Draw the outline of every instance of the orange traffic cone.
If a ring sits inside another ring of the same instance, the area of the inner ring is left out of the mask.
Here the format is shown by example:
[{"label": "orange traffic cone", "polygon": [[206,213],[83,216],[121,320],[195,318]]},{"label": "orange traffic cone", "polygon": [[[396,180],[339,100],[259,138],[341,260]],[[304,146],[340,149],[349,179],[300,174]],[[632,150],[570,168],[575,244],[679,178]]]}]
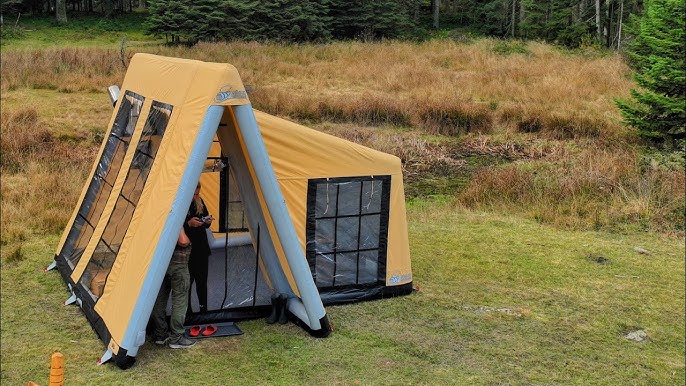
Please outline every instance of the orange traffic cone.
[{"label": "orange traffic cone", "polygon": [[58,352],[51,355],[51,363],[49,385],[52,386],[64,386],[64,358],[62,354]]}]

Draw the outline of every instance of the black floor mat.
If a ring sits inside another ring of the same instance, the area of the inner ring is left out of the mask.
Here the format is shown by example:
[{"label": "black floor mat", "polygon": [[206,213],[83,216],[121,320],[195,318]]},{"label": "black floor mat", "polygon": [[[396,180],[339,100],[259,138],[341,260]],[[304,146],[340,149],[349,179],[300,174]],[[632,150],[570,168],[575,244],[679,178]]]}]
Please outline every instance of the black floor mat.
[{"label": "black floor mat", "polygon": [[[196,336],[190,336],[190,330],[195,326],[189,326],[185,327],[185,331],[184,335],[188,338],[193,339],[198,339],[214,337],[218,337],[236,335],[242,335],[243,333],[237,325],[233,322],[222,322],[224,323],[208,324],[199,325],[200,329],[200,333]],[[217,326],[217,330],[213,334],[209,335],[203,335],[203,333],[209,325]]]}]

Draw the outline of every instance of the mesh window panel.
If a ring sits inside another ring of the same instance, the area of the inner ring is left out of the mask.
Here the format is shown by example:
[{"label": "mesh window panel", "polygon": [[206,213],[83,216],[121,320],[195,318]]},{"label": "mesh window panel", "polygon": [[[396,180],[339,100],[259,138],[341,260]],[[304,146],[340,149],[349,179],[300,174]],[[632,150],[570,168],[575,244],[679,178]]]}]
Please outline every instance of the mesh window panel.
[{"label": "mesh window panel", "polygon": [[317,287],[322,288],[329,287],[333,286],[333,280],[335,272],[334,270],[335,264],[333,257],[333,253],[317,253],[316,256],[315,272],[313,274],[316,280]]},{"label": "mesh window panel", "polygon": [[[210,156],[206,159],[203,173],[215,173],[219,179],[219,221],[218,232],[244,232],[248,230],[247,221],[245,214],[244,208],[231,168],[228,164],[228,158],[223,155],[216,156]],[[216,138],[213,145],[220,146]]]},{"label": "mesh window panel", "polygon": [[69,264],[71,271],[77,265],[83,252],[88,244],[101,216],[117,176],[119,172],[145,98],[128,90],[124,95],[110,133],[95,172],[90,182],[85,195],[60,254]]},{"label": "mesh window panel", "polygon": [[317,287],[321,289],[339,287],[372,286],[385,282],[386,251],[388,227],[390,191],[390,176],[372,176],[324,179],[311,179],[308,184],[307,247],[307,259]]},{"label": "mesh window panel", "polygon": [[158,102],[152,102],[150,113],[144,127],[121,191],[114,208],[94,253],[88,264],[84,273],[79,282],[84,288],[89,290],[94,300],[101,296],[109,273],[117,257],[118,252],[130,223],[146,182],[149,173],[160,145],[172,111],[172,106]]},{"label": "mesh window panel", "polygon": [[238,186],[231,170],[231,168],[226,168],[225,170],[229,181],[227,189],[224,183],[221,188],[227,190],[228,196],[228,200],[226,200],[226,216],[229,232],[246,232],[248,229],[248,220],[245,216],[245,208],[239,192],[238,191]]},{"label": "mesh window panel", "polygon": [[358,265],[358,275],[357,282],[361,284],[372,284],[376,282],[377,278],[375,273],[377,272],[378,268],[378,257],[379,253],[378,250],[371,250],[367,251],[361,251],[360,253]]},{"label": "mesh window panel", "polygon": [[223,212],[226,221],[224,231],[233,232],[244,232],[248,230],[247,220],[243,203],[239,193],[237,184],[233,173],[231,167],[226,167],[222,176],[222,180],[221,184],[222,196],[226,198],[221,201],[225,204]]}]

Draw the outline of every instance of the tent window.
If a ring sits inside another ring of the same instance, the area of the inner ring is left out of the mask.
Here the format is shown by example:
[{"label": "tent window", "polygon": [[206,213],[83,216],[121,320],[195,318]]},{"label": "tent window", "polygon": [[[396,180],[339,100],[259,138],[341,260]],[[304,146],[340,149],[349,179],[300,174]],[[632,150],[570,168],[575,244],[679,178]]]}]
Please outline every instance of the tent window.
[{"label": "tent window", "polygon": [[75,267],[89,242],[94,230],[97,225],[121,167],[145,98],[128,90],[124,95],[108,138],[94,174],[90,182],[85,195],[60,254],[68,262],[71,269]]},{"label": "tent window", "polygon": [[247,220],[244,209],[244,206],[239,194],[233,173],[229,163],[228,159],[221,149],[221,145],[216,135],[204,165],[203,173],[212,174],[212,181],[219,181],[219,197],[216,215],[218,214],[218,222],[213,222],[218,226],[213,231],[234,233],[248,231]]},{"label": "tent window", "polygon": [[143,190],[146,181],[159,148],[172,111],[172,106],[158,102],[152,102],[150,113],[144,127],[121,191],[117,200],[111,216],[81,279],[80,283],[91,292],[94,300],[102,294],[107,276],[113,265]]},{"label": "tent window", "polygon": [[223,232],[244,232],[248,231],[247,220],[243,203],[241,199],[235,179],[230,167],[226,167],[221,175],[221,199],[220,203],[222,207],[221,210],[223,216],[222,221],[223,229],[219,229]]},{"label": "tent window", "polygon": [[386,252],[390,190],[390,176],[371,176],[369,177],[357,177],[310,180],[308,186],[307,245],[307,259],[317,287],[322,288],[349,286],[365,286],[374,285],[385,280]]}]

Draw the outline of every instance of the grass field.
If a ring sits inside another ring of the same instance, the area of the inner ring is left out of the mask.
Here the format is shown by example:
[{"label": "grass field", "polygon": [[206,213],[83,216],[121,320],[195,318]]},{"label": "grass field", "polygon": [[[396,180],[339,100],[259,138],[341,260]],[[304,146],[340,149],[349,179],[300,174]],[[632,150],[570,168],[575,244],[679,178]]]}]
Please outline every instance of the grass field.
[{"label": "grass field", "polygon": [[107,20],[95,15],[71,15],[68,24],[61,26],[52,18],[24,16],[20,15],[4,15],[2,50],[31,49],[43,49],[53,47],[75,46],[84,47],[101,47],[118,48],[124,40],[129,46],[142,46],[159,43],[159,40],[146,34],[143,25],[145,18],[143,14],[134,13]]},{"label": "grass field", "polygon": [[[26,20],[18,37],[3,41],[0,105],[2,122],[1,175],[1,384],[47,383],[50,354],[58,350],[65,355],[66,384],[168,385],[172,384],[299,385],[491,385],[495,384],[666,385],[685,384],[685,293],[684,204],[686,200],[683,152],[652,152],[643,147],[633,131],[621,124],[612,98],[626,96],[633,84],[621,56],[606,52],[561,50],[544,44],[477,39],[468,42],[436,41],[421,43],[388,42],[290,46],[270,43],[205,43],[190,47],[160,47],[129,20],[120,25],[83,20],[61,29],[43,20]],[[328,339],[315,339],[294,325],[267,325],[262,319],[241,323],[242,336],[201,341],[197,346],[181,353],[145,343],[134,367],[124,372],[111,365],[95,366],[105,349],[77,306],[60,305],[69,295],[58,272],[45,272],[86,178],[112,112],[104,88],[122,82],[128,57],[136,51],[234,64],[251,90],[250,99],[260,109],[398,156],[403,161],[415,293],[406,297],[327,308],[335,329]],[[626,338],[640,329],[649,338],[641,343]],[[128,38],[124,52],[120,50],[123,35]]]},{"label": "grass field", "polygon": [[[327,308],[335,331],[326,339],[313,339],[294,325],[268,325],[262,320],[239,323],[245,335],[205,340],[188,350],[174,351],[147,343],[141,348],[136,366],[124,372],[111,365],[95,366],[104,348],[77,307],[59,305],[69,295],[58,273],[41,271],[52,260],[56,236],[27,240],[26,260],[2,264],[2,384],[23,384],[30,380],[41,382],[47,379],[49,355],[56,350],[65,354],[66,384],[160,384],[275,384],[292,385],[369,384],[484,385],[488,384],[671,385],[684,383],[684,244],[678,239],[642,233],[571,232],[514,217],[455,209],[442,202],[414,201],[408,207],[414,279],[420,290],[406,297]],[[650,339],[640,343],[626,339],[625,334],[638,329],[645,331]]]}]

